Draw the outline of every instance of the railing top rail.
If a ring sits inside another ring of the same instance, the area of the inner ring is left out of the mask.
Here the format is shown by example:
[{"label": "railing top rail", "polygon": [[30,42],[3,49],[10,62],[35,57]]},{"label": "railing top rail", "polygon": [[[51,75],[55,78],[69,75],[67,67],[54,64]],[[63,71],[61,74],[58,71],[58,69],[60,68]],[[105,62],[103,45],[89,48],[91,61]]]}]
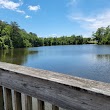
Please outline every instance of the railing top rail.
[{"label": "railing top rail", "polygon": [[32,77],[38,78],[51,81],[53,82],[60,83],[66,85],[72,86],[78,88],[90,91],[97,93],[100,93],[105,95],[110,96],[110,83],[106,83],[98,81],[91,80],[83,78],[76,77],[68,75],[55,72],[44,70],[31,68],[29,67],[21,66],[13,64],[6,63],[2,62],[0,62],[0,69],[5,70],[12,72],[16,72],[17,74],[21,74],[26,75]]},{"label": "railing top rail", "polygon": [[17,65],[0,62],[0,85],[19,92],[22,93],[26,94],[30,96],[35,97],[41,100],[46,101],[63,108],[71,110],[75,109],[76,110],[105,110],[103,109],[109,110],[110,108],[110,83],[106,83],[92,80],[76,77],[71,76],[54,72],[44,70],[36,69],[31,68]]}]

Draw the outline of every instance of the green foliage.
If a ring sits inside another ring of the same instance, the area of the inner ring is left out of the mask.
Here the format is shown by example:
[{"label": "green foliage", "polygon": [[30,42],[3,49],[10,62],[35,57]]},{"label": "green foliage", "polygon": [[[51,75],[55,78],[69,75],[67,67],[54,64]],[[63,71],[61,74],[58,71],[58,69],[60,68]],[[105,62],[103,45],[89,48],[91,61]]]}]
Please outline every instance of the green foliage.
[{"label": "green foliage", "polygon": [[[73,35],[69,37],[66,36],[58,37],[59,38],[55,37],[54,38],[52,37],[48,38],[44,38],[44,44],[45,46],[58,45],[72,45],[83,44],[84,42],[83,41],[83,37],[81,36],[77,36]],[[86,37],[85,39],[87,39]]]},{"label": "green foliage", "polygon": [[[5,23],[7,22],[0,21],[0,49],[4,49],[19,48],[31,47],[44,46],[60,45],[70,45],[83,44],[87,44],[90,39],[88,38],[84,38],[81,36],[74,36],[76,35],[68,36],[55,37],[53,38],[54,37],[44,38],[39,38],[36,34],[31,32],[29,33],[27,33],[24,29],[20,29],[18,24],[15,22],[11,22],[11,24]],[[109,30],[107,34],[107,39],[105,40],[103,40],[103,42],[107,42],[106,40],[110,39],[110,35]],[[110,30],[109,28],[106,29]]]},{"label": "green foliage", "polygon": [[7,22],[0,21],[0,49],[19,48],[31,47],[34,46],[32,47],[37,46],[42,46],[43,44],[39,41],[41,41],[40,39],[42,38],[38,38],[36,34],[32,33],[33,32],[28,33],[24,30],[19,28],[18,24],[15,22],[11,22],[11,24],[5,23]]},{"label": "green foliage", "polygon": [[110,26],[109,26],[105,28],[103,27],[97,29],[97,30],[93,35],[94,39],[98,42],[98,44],[102,45],[100,44],[108,44],[109,46],[110,42]]}]

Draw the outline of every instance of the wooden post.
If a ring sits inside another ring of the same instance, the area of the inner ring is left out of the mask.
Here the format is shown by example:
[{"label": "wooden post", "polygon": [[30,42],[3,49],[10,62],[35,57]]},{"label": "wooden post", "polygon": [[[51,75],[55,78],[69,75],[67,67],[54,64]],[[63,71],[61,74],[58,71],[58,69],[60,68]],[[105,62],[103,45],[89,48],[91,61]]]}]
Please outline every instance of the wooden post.
[{"label": "wooden post", "polygon": [[13,110],[12,105],[12,99],[11,90],[4,87],[3,88],[3,92],[4,104],[4,110]]},{"label": "wooden post", "polygon": [[13,110],[22,110],[21,97],[21,93],[14,91],[12,91],[12,98],[13,106]]},{"label": "wooden post", "polygon": [[0,87],[0,110],[4,110],[3,101],[3,90],[1,85]]},{"label": "wooden post", "polygon": [[32,97],[25,95],[25,110],[32,110]]},{"label": "wooden post", "polygon": [[59,110],[59,107],[58,107],[54,105],[52,105],[52,110]]},{"label": "wooden post", "polygon": [[44,101],[38,100],[38,110],[45,110]]}]

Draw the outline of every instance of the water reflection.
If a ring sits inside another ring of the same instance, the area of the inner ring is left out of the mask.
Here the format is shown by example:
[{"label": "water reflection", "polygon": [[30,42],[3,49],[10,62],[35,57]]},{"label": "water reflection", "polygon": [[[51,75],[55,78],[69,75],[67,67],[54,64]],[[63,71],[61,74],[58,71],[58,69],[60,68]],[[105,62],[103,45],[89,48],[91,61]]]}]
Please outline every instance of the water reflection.
[{"label": "water reflection", "polygon": [[27,62],[27,59],[28,55],[37,54],[38,52],[39,51],[34,51],[30,50],[27,48],[25,49],[16,49],[4,50],[0,50],[0,60],[1,62],[5,62],[15,64],[21,65],[26,62]]},{"label": "water reflection", "polygon": [[100,55],[96,55],[96,58],[99,60],[105,60],[110,61],[110,54],[98,54]]},{"label": "water reflection", "polygon": [[56,46],[38,47],[34,48],[20,49],[6,50],[0,51],[0,61],[17,64],[20,65],[36,68],[53,71],[61,73],[63,73],[75,76],[82,77],[95,80],[107,82],[110,82],[110,46],[91,45],[72,45],[70,46]]}]

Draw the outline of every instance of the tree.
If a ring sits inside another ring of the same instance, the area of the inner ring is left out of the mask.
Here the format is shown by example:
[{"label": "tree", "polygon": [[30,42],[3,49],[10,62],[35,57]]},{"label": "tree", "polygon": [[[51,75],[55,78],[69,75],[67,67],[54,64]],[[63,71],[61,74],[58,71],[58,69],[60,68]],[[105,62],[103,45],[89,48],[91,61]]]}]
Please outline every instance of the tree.
[{"label": "tree", "polygon": [[[79,44],[88,43],[89,38],[88,40],[87,38],[84,42],[84,38],[81,36],[74,36],[76,35],[68,36],[55,37],[41,38],[42,37],[39,38],[36,33],[31,32],[27,33],[24,29],[20,29],[19,25],[15,22],[11,22],[10,24],[6,23],[7,22],[0,21],[0,49],[4,49],[19,48],[31,47],[44,46],[61,45],[72,45]],[[108,26],[107,30],[109,30],[105,33],[103,34],[107,36],[106,39],[104,39],[99,42],[103,43],[102,42],[110,43],[110,42],[107,41],[110,39],[110,29]],[[98,37],[95,37],[98,39],[99,35],[100,31],[99,33],[97,32],[96,34]],[[100,36],[102,34],[101,32]],[[99,31],[101,30],[100,28]]]},{"label": "tree", "polygon": [[110,44],[110,26],[105,27],[107,28],[100,27],[102,28],[98,28],[96,32],[93,34],[94,38],[94,39],[98,41],[98,44]]},{"label": "tree", "polygon": [[15,48],[19,48],[22,47],[21,44],[22,39],[23,40],[20,34],[20,30],[18,24],[15,22],[11,22],[11,32],[10,36],[12,41],[12,43]]},{"label": "tree", "polygon": [[93,35],[95,38],[96,41],[97,39],[98,44],[101,44],[102,39],[104,38],[105,32],[105,28],[104,27],[98,28],[95,34],[94,32]]}]

